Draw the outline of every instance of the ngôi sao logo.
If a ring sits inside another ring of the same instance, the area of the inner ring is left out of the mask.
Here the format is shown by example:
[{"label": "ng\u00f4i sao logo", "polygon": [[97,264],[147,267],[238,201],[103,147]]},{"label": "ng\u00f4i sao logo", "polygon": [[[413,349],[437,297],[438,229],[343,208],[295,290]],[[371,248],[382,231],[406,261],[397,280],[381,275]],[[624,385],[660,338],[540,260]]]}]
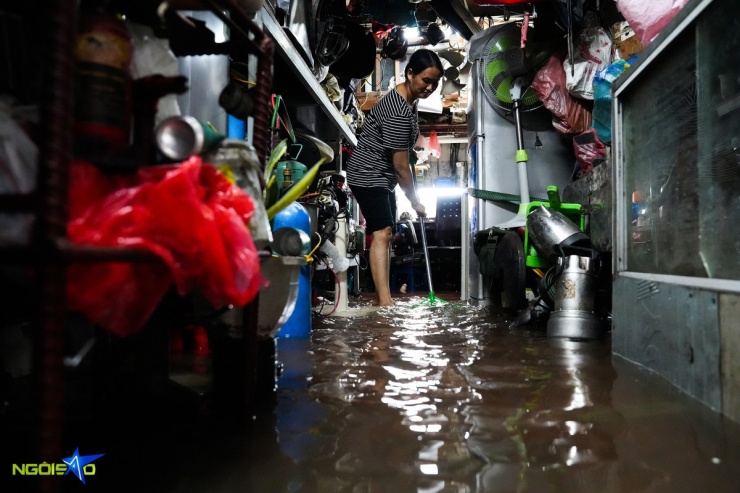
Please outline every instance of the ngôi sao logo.
[{"label": "ng\u00f4i sao logo", "polygon": [[76,448],[72,456],[66,458],[62,458],[63,463],[49,464],[51,463],[33,464],[13,464],[12,475],[17,474],[27,476],[52,475],[67,475],[71,472],[84,484],[86,484],[85,475],[95,475],[96,469],[93,462],[106,454],[84,455],[79,455],[79,448]]}]

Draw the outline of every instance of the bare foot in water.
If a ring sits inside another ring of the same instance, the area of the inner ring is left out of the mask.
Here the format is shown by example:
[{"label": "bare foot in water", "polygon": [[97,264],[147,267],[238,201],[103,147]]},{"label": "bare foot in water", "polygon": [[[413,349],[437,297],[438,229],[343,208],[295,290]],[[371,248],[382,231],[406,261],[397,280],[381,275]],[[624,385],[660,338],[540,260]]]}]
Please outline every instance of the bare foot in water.
[{"label": "bare foot in water", "polygon": [[381,307],[386,306],[394,306],[395,304],[392,299],[388,299],[381,302],[380,300],[373,300],[372,305],[375,306]]}]

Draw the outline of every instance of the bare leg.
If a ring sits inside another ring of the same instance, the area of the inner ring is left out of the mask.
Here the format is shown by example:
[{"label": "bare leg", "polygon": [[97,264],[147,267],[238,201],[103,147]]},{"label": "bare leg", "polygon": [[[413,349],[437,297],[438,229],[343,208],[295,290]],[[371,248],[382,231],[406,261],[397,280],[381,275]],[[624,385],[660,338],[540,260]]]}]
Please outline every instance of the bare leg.
[{"label": "bare leg", "polygon": [[377,297],[377,302],[379,306],[390,306],[394,305],[390,293],[389,281],[390,261],[390,245],[392,237],[392,231],[390,226],[383,229],[372,232],[372,242],[370,248],[370,266]]}]

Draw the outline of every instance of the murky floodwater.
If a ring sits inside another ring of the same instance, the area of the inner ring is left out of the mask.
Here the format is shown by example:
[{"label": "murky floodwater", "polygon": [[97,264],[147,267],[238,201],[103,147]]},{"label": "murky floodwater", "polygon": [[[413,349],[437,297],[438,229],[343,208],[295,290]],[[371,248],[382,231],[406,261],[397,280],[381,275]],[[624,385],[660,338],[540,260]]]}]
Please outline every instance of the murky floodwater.
[{"label": "murky floodwater", "polygon": [[[489,309],[460,303],[430,308],[423,297],[410,297],[393,308],[354,318],[314,316],[312,338],[278,340],[278,357],[284,367],[277,392],[263,401],[256,419],[243,426],[238,404],[232,410],[236,417],[217,418],[190,412],[194,402],[185,399],[179,407],[171,394],[161,408],[148,397],[112,403],[107,414],[92,413],[96,422],[81,421],[66,432],[65,450],[104,454],[85,486],[71,475],[47,478],[60,491],[215,493],[462,493],[740,493],[740,429],[672,387],[664,380],[612,355],[608,339],[588,342],[548,339],[542,332],[509,328],[509,321],[491,316]],[[8,454],[1,480],[13,480],[14,487],[0,491],[38,492],[31,477],[9,476],[9,464],[31,461],[21,453],[32,434],[19,427],[3,445]]]},{"label": "murky floodwater", "polygon": [[664,381],[612,355],[608,340],[589,342],[549,339],[540,332],[510,329],[507,320],[493,318],[487,309],[458,304],[430,308],[416,297],[362,318],[330,317],[314,320],[312,341],[279,340],[279,357],[284,365],[275,414],[275,447],[267,447],[252,468],[253,491],[278,492],[585,492],[635,493],[640,492],[740,492],[740,436],[738,429],[670,387]]}]

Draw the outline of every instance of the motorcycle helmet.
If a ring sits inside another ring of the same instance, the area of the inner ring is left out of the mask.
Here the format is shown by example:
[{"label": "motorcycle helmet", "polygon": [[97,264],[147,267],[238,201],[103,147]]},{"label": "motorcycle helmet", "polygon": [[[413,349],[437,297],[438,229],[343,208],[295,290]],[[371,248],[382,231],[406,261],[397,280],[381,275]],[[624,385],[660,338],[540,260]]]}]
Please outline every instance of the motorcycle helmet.
[{"label": "motorcycle helmet", "polygon": [[383,41],[381,52],[381,57],[385,58],[389,58],[393,60],[400,60],[405,56],[408,48],[408,42],[403,34],[403,30],[400,26],[396,26],[390,30],[390,31]]},{"label": "motorcycle helmet", "polygon": [[345,34],[345,24],[341,21],[330,18],[324,24],[324,28],[321,32],[315,54],[320,64],[325,66],[329,66],[339,59],[347,50],[349,46],[349,40]]}]

